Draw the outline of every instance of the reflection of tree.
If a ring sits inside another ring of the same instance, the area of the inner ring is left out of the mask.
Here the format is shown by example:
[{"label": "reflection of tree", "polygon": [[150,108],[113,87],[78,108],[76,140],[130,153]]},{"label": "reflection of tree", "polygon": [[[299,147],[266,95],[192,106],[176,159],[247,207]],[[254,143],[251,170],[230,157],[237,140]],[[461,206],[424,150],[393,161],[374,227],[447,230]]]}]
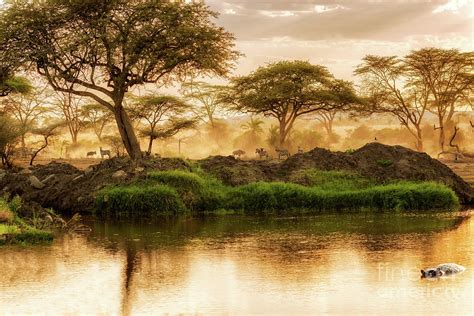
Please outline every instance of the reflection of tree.
[{"label": "reflection of tree", "polygon": [[133,300],[132,285],[133,277],[136,270],[137,265],[140,259],[140,255],[137,251],[136,243],[132,240],[126,240],[124,244],[125,256],[124,277],[122,293],[122,300],[121,309],[123,315],[130,315]]}]

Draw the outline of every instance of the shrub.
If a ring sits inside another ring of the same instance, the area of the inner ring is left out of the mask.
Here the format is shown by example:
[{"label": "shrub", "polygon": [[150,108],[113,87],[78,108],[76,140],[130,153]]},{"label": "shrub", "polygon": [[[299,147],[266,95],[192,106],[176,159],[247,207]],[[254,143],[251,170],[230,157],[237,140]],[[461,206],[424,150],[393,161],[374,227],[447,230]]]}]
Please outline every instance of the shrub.
[{"label": "shrub", "polygon": [[322,190],[317,187],[305,187],[297,184],[279,183],[269,183],[259,182],[236,188],[230,194],[229,201],[227,206],[231,208],[254,212],[259,211],[278,211],[292,209],[311,209],[315,211],[332,210],[358,210],[362,209],[399,210],[406,210],[453,209],[459,205],[458,199],[452,190],[442,185],[434,183],[401,183],[382,186],[374,186],[369,188],[357,190]]},{"label": "shrub", "polygon": [[147,178],[157,182],[171,186],[183,190],[190,190],[197,191],[202,190],[206,182],[198,175],[194,173],[178,170],[173,170],[171,171],[160,171],[150,172],[147,177]]},{"label": "shrub", "polygon": [[148,175],[145,181],[130,185],[106,188],[98,194],[97,203],[98,209],[111,214],[128,216],[139,215],[151,215],[178,213],[187,210],[197,212],[211,212],[224,209],[234,211],[242,211],[252,213],[271,211],[284,212],[291,210],[318,212],[329,210],[341,210],[352,211],[364,209],[383,210],[408,210],[453,209],[459,205],[458,198],[452,190],[442,184],[401,182],[384,185],[375,185],[372,181],[351,172],[308,170],[292,175],[291,180],[307,184],[306,185],[277,182],[257,182],[235,187],[226,186],[214,178],[183,171],[172,171],[154,172]]},{"label": "shrub", "polygon": [[140,216],[183,213],[186,209],[177,191],[169,186],[163,185],[131,185],[129,186],[119,186],[106,188],[99,192],[96,200],[98,209],[119,216]]}]

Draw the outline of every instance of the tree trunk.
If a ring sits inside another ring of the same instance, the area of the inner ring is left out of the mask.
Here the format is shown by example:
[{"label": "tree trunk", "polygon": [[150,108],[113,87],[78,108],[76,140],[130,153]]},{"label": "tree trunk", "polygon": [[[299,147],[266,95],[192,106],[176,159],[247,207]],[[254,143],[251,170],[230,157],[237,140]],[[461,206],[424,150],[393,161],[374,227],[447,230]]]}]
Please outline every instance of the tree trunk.
[{"label": "tree trunk", "polygon": [[149,154],[147,155],[151,155],[153,143],[154,138],[152,137],[154,136],[150,136],[148,147],[147,153]]},{"label": "tree trunk", "polygon": [[439,125],[439,137],[438,142],[440,149],[441,152],[445,151],[444,150],[445,138],[444,123],[441,117],[439,120],[440,127]]},{"label": "tree trunk", "polygon": [[71,130],[70,135],[71,135],[71,139],[73,144],[76,144],[78,139],[78,132]]},{"label": "tree trunk", "polygon": [[424,150],[423,145],[422,132],[420,127],[418,126],[415,128],[417,129],[416,146],[416,150],[419,152],[423,152]]},{"label": "tree trunk", "polygon": [[279,147],[282,148],[283,148],[286,141],[286,125],[284,117],[279,123]]},{"label": "tree trunk", "polygon": [[139,160],[142,158],[142,154],[139,142],[136,136],[130,119],[128,115],[122,105],[119,105],[114,107],[114,113],[118,129],[122,139],[125,148],[131,159],[135,160]]},{"label": "tree trunk", "polygon": [[24,151],[26,148],[25,133],[22,133],[21,136],[21,147]]}]

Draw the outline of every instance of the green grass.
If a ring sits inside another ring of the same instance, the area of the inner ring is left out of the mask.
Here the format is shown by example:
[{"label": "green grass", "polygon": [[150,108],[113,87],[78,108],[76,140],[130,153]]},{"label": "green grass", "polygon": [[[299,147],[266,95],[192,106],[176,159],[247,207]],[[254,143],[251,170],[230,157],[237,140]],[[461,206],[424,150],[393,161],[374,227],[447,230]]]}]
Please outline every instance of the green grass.
[{"label": "green grass", "polygon": [[0,210],[7,211],[13,213],[13,219],[6,224],[0,224],[0,245],[9,244],[15,244],[28,245],[49,242],[53,240],[53,236],[52,232],[38,229],[30,225],[26,224],[24,220],[17,215],[17,211],[21,205],[21,200],[19,197],[15,197],[8,203],[2,198],[0,198]]},{"label": "green grass", "polygon": [[298,183],[268,182],[257,182],[235,187],[226,186],[217,180],[205,174],[181,171],[159,171],[149,173],[147,177],[131,185],[121,185],[105,188],[97,194],[96,205],[99,212],[116,216],[151,216],[163,214],[177,214],[189,212],[198,213],[222,213],[222,210],[248,213],[273,212],[282,213],[293,211],[319,213],[325,211],[395,210],[395,211],[440,210],[450,210],[459,207],[459,200],[453,191],[444,185],[431,182],[416,183],[410,182],[400,182],[377,186],[373,181],[349,172],[308,170],[292,175],[290,181]]},{"label": "green grass", "polygon": [[453,209],[459,205],[458,200],[453,191],[442,185],[434,183],[402,183],[379,186],[373,186],[365,189],[353,190],[322,189],[318,187],[305,187],[297,184],[281,183],[271,183],[259,182],[236,188],[231,193],[228,205],[233,209],[240,209],[253,212],[266,211],[283,211],[291,209],[307,209],[319,212],[327,210],[342,210],[351,211],[363,209],[392,210],[406,210]]},{"label": "green grass", "polygon": [[147,215],[170,214],[184,213],[186,209],[177,191],[169,186],[156,184],[137,184],[135,185],[110,187],[100,191],[97,197],[97,208],[106,213],[112,212],[119,217],[130,217]]}]

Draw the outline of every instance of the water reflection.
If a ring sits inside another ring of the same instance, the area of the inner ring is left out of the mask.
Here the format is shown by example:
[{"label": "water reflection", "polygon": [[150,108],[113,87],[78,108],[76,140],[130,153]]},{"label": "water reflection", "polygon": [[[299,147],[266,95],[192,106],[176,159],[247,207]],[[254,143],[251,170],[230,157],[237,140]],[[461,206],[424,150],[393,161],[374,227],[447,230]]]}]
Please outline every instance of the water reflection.
[{"label": "water reflection", "polygon": [[[89,236],[66,236],[55,241],[52,246],[35,248],[0,248],[0,313],[97,314],[219,313],[244,314],[255,313],[278,314],[310,314],[319,313],[352,314],[356,313],[415,314],[472,314],[473,286],[474,221],[468,212],[419,215],[325,215],[310,217],[270,218],[233,216],[229,217],[169,219],[154,223],[104,223],[90,219],[87,223],[94,228]],[[436,280],[432,282],[419,279],[419,268],[435,265],[442,262],[457,262],[469,268],[465,273],[454,278]]]}]

